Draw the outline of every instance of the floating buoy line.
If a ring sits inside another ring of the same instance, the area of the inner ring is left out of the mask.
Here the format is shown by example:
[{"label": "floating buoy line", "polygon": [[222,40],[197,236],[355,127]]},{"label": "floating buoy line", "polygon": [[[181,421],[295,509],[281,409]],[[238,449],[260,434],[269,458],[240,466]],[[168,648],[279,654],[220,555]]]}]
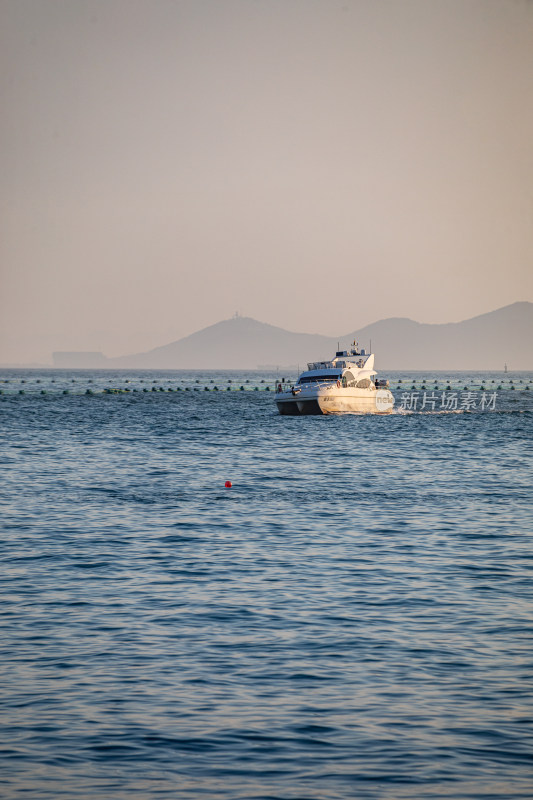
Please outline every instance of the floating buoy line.
[{"label": "floating buoy line", "polygon": [[[206,393],[224,393],[273,392],[280,381],[290,386],[294,382],[293,378],[254,377],[248,378],[229,377],[201,378],[196,377],[155,379],[147,376],[116,379],[105,376],[98,377],[70,376],[49,378],[38,377],[2,377],[0,372],[0,395],[4,398],[15,395],[52,397],[59,395],[69,396],[150,395],[199,392]],[[409,376],[390,379],[390,388],[398,401],[404,393],[435,394],[445,392],[475,392],[530,391],[533,387],[533,378],[504,378],[454,378],[448,377],[436,378]]]}]

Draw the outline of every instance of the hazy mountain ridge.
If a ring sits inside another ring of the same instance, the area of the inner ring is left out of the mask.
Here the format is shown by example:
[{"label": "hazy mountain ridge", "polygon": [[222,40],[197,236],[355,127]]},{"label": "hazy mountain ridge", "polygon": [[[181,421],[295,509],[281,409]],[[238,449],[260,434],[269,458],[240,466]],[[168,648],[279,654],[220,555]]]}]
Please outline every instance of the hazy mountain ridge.
[{"label": "hazy mountain ridge", "polygon": [[533,369],[533,303],[519,302],[458,323],[423,324],[403,319],[382,320],[354,333],[361,340],[370,339],[380,367],[387,369],[459,369],[486,370],[503,369],[505,362],[512,369]]},{"label": "hazy mountain ridge", "polygon": [[316,353],[317,349],[326,357],[331,357],[331,337],[293,332],[246,317],[237,317],[216,323],[175,342],[154,349],[145,353],[109,360],[109,366],[199,369],[232,369],[255,368],[261,364],[272,364],[287,365],[305,361],[305,354]]},{"label": "hazy mountain ridge", "polygon": [[298,364],[304,367],[307,361],[331,358],[339,343],[344,349],[355,339],[362,347],[369,348],[371,342],[378,369],[483,370],[501,370],[506,362],[511,370],[533,369],[533,303],[518,302],[458,323],[430,324],[421,323],[405,318],[390,318],[378,321],[339,337],[330,337],[318,334],[296,333],[246,317],[236,317],[216,323],[179,340],[145,352],[122,357],[105,359],[105,366],[109,368],[199,369],[254,369],[266,365],[285,367]]}]

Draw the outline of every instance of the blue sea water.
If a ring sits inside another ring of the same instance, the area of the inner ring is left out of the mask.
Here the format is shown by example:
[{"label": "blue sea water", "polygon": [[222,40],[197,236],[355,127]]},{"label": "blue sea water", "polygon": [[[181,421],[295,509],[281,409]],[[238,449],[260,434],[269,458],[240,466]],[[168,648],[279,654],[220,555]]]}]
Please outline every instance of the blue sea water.
[{"label": "blue sea water", "polygon": [[4,370],[0,376],[1,650],[0,794],[3,798],[68,799],[344,800],[350,798],[532,798],[533,585],[532,550],[533,374],[392,375],[398,408],[403,393],[426,388],[498,392],[493,410],[400,409],[388,416],[280,417],[270,389],[274,375],[218,373],[119,373]]}]

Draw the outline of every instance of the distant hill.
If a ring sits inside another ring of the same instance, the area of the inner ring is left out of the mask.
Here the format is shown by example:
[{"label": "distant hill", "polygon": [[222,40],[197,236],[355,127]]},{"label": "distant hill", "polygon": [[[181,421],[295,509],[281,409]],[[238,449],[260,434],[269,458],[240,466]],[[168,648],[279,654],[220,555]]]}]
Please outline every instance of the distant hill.
[{"label": "distant hill", "polygon": [[352,335],[361,342],[371,341],[380,369],[464,370],[500,370],[506,362],[510,370],[522,370],[533,369],[533,303],[518,302],[502,308],[458,323],[436,324],[420,324],[404,318],[392,318],[377,322],[357,331]]},{"label": "distant hill", "polygon": [[106,360],[106,367],[113,368],[197,369],[254,369],[267,365],[285,367],[331,357],[336,349],[338,340],[344,348],[355,339],[363,347],[368,347],[371,339],[378,369],[443,370],[501,370],[506,362],[510,370],[533,369],[533,303],[519,302],[459,323],[435,324],[421,324],[406,318],[388,318],[338,337],[291,332],[247,317],[237,317],[217,323],[179,340],[143,353]]},{"label": "distant hill", "polygon": [[54,367],[63,369],[72,368],[95,369],[106,368],[108,360],[101,352],[87,351],[57,351],[52,354],[53,362]]},{"label": "distant hill", "polygon": [[255,369],[260,365],[282,366],[303,364],[312,358],[331,358],[331,338],[325,336],[291,332],[247,317],[239,316],[217,323],[170,344],[156,348],[148,352],[120,358],[109,359],[108,365],[117,367],[207,369]]}]

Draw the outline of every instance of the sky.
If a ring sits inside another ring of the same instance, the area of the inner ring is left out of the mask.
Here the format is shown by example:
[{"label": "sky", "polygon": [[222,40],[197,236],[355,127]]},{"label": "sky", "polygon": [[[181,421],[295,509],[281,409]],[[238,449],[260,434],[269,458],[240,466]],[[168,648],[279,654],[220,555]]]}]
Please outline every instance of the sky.
[{"label": "sky", "polygon": [[459,321],[520,300],[533,300],[533,2],[527,0],[135,0],[0,0],[0,363],[50,362],[53,350],[95,350],[113,356],[149,350],[238,313],[295,331],[338,336],[385,317],[402,316],[429,323]]}]

